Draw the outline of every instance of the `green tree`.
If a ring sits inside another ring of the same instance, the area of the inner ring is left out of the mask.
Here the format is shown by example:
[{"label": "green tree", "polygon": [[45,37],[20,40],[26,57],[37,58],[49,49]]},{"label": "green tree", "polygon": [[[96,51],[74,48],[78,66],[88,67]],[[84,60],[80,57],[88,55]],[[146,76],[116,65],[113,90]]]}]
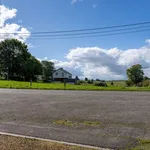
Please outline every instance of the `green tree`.
[{"label": "green tree", "polygon": [[24,75],[25,77],[26,82],[27,81],[32,80],[36,80],[38,75],[42,75],[42,72],[43,68],[41,62],[40,64],[40,60],[39,62],[35,57],[31,56],[30,57],[26,62],[25,73]]},{"label": "green tree", "polygon": [[43,80],[48,80],[52,79],[53,72],[55,71],[54,64],[53,62],[47,61],[42,61],[43,71]]},{"label": "green tree", "polygon": [[150,78],[146,76],[144,76],[144,80],[149,80]]},{"label": "green tree", "polygon": [[127,73],[126,71],[129,80],[131,80],[134,84],[139,85],[137,84],[143,81],[144,73],[142,69],[142,66],[139,64],[131,66],[128,70],[127,68]]},{"label": "green tree", "polygon": [[7,79],[15,77],[23,77],[24,73],[25,66],[26,62],[30,55],[29,51],[28,53],[28,48],[26,44],[16,39],[8,39],[1,42],[0,43],[0,61],[2,72],[5,72],[7,75]]},{"label": "green tree", "polygon": [[78,76],[76,76],[75,79],[76,81],[80,80]]},{"label": "green tree", "polygon": [[85,81],[88,81],[88,79],[89,78],[85,77]]}]

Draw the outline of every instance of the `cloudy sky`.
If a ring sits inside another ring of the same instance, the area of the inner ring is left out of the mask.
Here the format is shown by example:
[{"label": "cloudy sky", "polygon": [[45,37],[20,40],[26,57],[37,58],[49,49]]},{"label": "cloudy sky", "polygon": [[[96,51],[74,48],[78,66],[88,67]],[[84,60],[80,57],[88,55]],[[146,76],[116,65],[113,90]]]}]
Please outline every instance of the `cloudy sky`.
[{"label": "cloudy sky", "polygon": [[126,79],[126,69],[132,65],[139,63],[143,66],[144,71],[147,76],[150,76],[150,31],[128,34],[111,36],[87,38],[69,39],[58,39],[32,38],[32,32],[38,32],[79,29],[103,27],[110,26],[150,21],[149,17],[150,9],[149,10],[150,0],[144,0],[144,3],[140,0],[128,0],[124,1],[116,0],[111,1],[109,0],[58,0],[33,1],[29,0],[24,1],[16,0],[1,0],[0,11],[0,41],[1,41],[7,38],[16,38],[28,44],[29,46],[29,51],[36,57],[41,60],[44,59],[54,61],[56,68],[62,67],[71,72],[75,76],[92,78],[107,79],[105,80],[116,79]]}]

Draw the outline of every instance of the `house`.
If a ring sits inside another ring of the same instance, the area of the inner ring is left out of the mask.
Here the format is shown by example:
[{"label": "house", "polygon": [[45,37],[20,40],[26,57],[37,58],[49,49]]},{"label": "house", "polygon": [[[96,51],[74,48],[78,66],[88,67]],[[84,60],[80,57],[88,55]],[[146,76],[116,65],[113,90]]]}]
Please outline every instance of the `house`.
[{"label": "house", "polygon": [[60,68],[56,70],[53,74],[53,80],[56,81],[64,81],[66,79],[67,80],[71,80],[72,78],[72,74],[62,68]]}]

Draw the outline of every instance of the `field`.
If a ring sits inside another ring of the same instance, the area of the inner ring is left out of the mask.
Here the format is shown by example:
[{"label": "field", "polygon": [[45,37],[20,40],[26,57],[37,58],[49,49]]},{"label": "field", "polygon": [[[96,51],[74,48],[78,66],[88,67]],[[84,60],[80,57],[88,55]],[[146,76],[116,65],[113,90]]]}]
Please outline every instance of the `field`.
[{"label": "field", "polygon": [[31,87],[29,82],[10,81],[0,80],[0,88],[6,88],[23,89],[38,89],[55,90],[87,90],[104,91],[150,91],[150,87],[126,87],[125,85],[125,81],[114,81],[114,85],[112,86],[111,86],[109,81],[108,83],[107,81],[108,87],[101,87],[95,86],[91,84],[73,85],[75,84],[67,84],[67,85],[65,88],[63,83],[35,83],[37,82],[32,83],[32,85]]}]

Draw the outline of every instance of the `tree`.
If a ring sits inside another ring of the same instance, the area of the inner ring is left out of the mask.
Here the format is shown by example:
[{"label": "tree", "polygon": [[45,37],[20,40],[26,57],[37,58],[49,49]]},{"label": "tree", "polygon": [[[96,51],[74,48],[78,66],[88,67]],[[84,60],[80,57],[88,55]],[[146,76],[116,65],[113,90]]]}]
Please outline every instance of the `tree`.
[{"label": "tree", "polygon": [[80,80],[78,76],[76,76],[75,79],[76,81]]},{"label": "tree", "polygon": [[96,81],[100,81],[100,79],[96,79]]},{"label": "tree", "polygon": [[131,66],[128,70],[127,68],[127,73],[126,71],[129,80],[131,80],[134,84],[139,85],[137,84],[143,81],[144,73],[142,69],[142,66],[139,64]]},{"label": "tree", "polygon": [[53,62],[47,61],[42,61],[43,71],[43,78],[44,80],[48,80],[52,79],[53,72],[55,71],[54,64]]},{"label": "tree", "polygon": [[143,79],[145,80],[149,80],[149,77],[145,76],[144,77]]},{"label": "tree", "polygon": [[1,42],[0,43],[0,61],[2,72],[5,72],[7,75],[7,79],[15,77],[23,77],[24,74],[25,64],[30,55],[29,51],[28,53],[28,48],[26,44],[16,39],[8,39]]},{"label": "tree", "polygon": [[88,81],[88,79],[89,78],[85,77],[85,81]]},{"label": "tree", "polygon": [[24,75],[25,77],[26,82],[27,81],[32,80],[36,80],[36,76],[38,75],[42,75],[42,72],[43,68],[41,62],[40,64],[40,60],[39,62],[35,57],[31,56],[30,57],[26,62],[25,73]]}]

